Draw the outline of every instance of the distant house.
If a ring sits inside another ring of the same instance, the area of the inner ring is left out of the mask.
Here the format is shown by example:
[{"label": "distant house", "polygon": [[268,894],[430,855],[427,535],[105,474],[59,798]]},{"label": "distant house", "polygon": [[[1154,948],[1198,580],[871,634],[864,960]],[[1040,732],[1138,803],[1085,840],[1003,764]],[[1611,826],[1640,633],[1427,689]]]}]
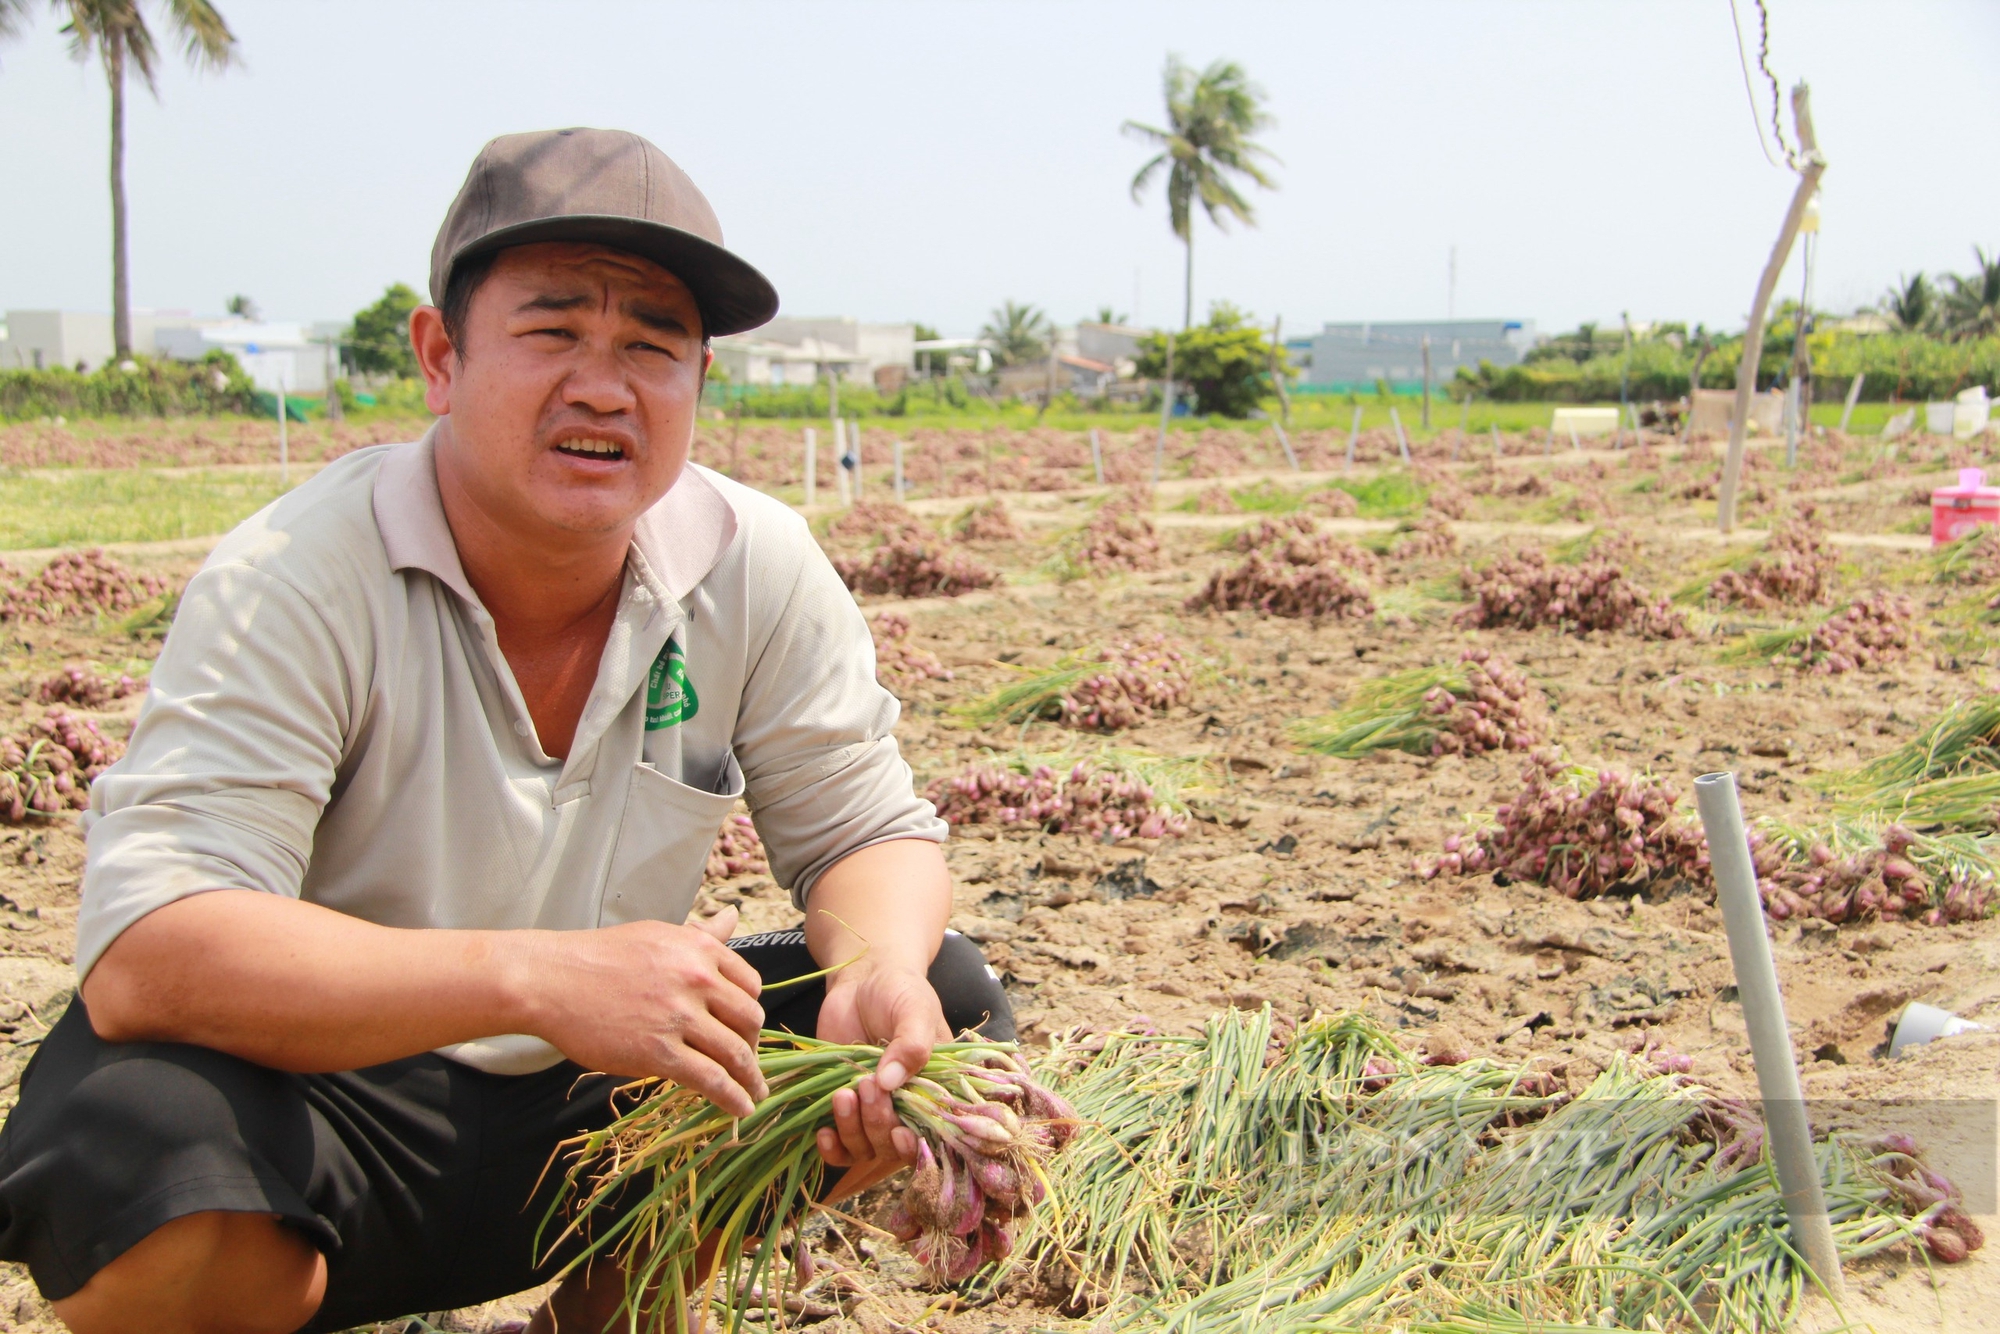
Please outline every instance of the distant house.
[{"label": "distant house", "polygon": [[281,386],[286,393],[319,394],[326,392],[332,348],[328,341],[314,338],[304,325],[228,319],[160,330],[155,337],[158,353],[183,361],[198,361],[210,351],[220,349],[230,352],[259,389],[276,394]]},{"label": "distant house", "polygon": [[830,373],[853,383],[875,383],[877,370],[891,366],[913,371],[916,363],[915,325],[868,323],[845,317],[813,318],[780,317],[755,330],[712,340],[717,361],[736,384],[780,386],[810,384]]},{"label": "distant house", "polygon": [[1420,391],[1423,381],[1423,344],[1429,337],[1432,386],[1445,386],[1459,367],[1476,368],[1482,360],[1503,368],[1520,363],[1536,342],[1533,321],[1495,320],[1454,320],[1338,323],[1329,322],[1313,337],[1298,388],[1306,391],[1337,392],[1371,389],[1382,380],[1399,393]]},{"label": "distant house", "polygon": [[[1113,366],[1106,362],[1058,352],[1054,360],[1055,393],[1072,393],[1082,397],[1100,397],[1109,393],[1117,377]],[[1002,394],[1037,401],[1047,394],[1052,370],[1047,359],[1005,367],[995,374],[996,388]]]}]

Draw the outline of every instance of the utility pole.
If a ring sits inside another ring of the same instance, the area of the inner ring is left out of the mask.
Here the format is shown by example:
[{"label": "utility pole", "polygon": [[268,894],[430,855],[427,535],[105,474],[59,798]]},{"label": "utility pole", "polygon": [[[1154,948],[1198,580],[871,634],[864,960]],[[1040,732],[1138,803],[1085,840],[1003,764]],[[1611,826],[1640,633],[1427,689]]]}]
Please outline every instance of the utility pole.
[{"label": "utility pole", "polygon": [[1431,427],[1432,366],[1430,335],[1424,334],[1421,341],[1423,383],[1422,388],[1421,423],[1422,429],[1429,431]]},{"label": "utility pole", "polygon": [[1749,409],[1763,344],[1765,316],[1784,264],[1828,163],[1817,147],[1810,111],[1808,86],[1802,80],[1792,91],[1791,100],[1802,165],[1798,184],[1775,244],[1756,288],[1738,371],[1728,447],[1718,493],[1718,528],[1725,535],[1733,531]]}]

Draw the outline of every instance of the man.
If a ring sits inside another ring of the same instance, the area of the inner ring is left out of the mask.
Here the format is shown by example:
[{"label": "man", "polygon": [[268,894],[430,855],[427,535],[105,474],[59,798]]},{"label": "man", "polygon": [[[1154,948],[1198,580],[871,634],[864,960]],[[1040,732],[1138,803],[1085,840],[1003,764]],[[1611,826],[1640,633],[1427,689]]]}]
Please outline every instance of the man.
[{"label": "man", "polygon": [[[888,1096],[957,1025],[1012,1036],[1005,998],[969,943],[943,932],[951,897],[936,813],[913,795],[864,622],[796,514],[687,461],[712,335],[762,324],[777,307],[769,282],[727,250],[707,201],[659,149],[627,133],[570,130],[502,137],[485,146],[445,219],[411,333],[437,423],[422,441],[346,456],[227,536],[186,590],[124,760],[94,783],[77,957],[81,993],[32,1062],[0,1141],[0,1257],[23,1260],[75,1334],[283,1334],[470,1304],[534,1286],[561,1265],[532,1245],[554,1185],[537,1179],[559,1141],[606,1120],[619,1077],[667,1076],[741,1115],[765,1092],[754,1058],[761,986],[844,963],[828,980],[779,992],[769,1022],[888,1047],[879,1074],[838,1095],[820,1150],[853,1190],[899,1169],[915,1152]],[[740,796],[748,800],[779,881],[807,914],[802,933],[727,943],[735,913],[684,926],[717,827]],[[530,1328],[601,1329],[624,1295],[622,1277],[600,1265],[567,1281]]]}]

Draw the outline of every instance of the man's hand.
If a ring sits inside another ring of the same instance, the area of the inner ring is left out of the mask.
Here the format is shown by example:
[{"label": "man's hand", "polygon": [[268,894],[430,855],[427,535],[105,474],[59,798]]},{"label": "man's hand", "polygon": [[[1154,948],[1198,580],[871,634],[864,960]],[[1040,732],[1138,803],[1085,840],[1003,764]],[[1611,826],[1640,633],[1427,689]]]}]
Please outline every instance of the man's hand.
[{"label": "man's hand", "polygon": [[757,1066],[755,1048],[764,1013],[757,1000],[761,984],[755,969],[724,944],[738,920],[735,908],[727,908],[715,916],[688,926],[643,921],[597,930],[547,934],[544,948],[525,960],[534,1032],[584,1068],[620,1075],[664,1077],[698,1092],[731,1116],[747,1116],[768,1091]]},{"label": "man's hand", "polygon": [[887,1048],[875,1074],[833,1094],[832,1104],[835,1126],[818,1131],[818,1150],[829,1165],[849,1168],[832,1199],[843,1198],[863,1190],[917,1160],[917,1139],[896,1115],[891,1094],[928,1062],[933,1044],[951,1038],[937,995],[921,972],[888,965],[872,965],[865,956],[829,978],[816,1035],[829,1042],[882,1044]]}]

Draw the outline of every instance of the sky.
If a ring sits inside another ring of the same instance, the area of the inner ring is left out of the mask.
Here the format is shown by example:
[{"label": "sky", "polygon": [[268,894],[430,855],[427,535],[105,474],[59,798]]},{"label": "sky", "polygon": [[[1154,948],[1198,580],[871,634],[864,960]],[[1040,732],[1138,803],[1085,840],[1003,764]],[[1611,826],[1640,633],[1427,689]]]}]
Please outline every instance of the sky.
[{"label": "sky", "polygon": [[[240,291],[275,320],[343,319],[398,279],[422,291],[433,235],[478,146],[497,133],[577,124],[622,127],[648,136],[686,169],[715,205],[731,246],[773,278],[788,314],[911,320],[970,335],[1004,299],[1033,303],[1064,324],[1106,307],[1148,325],[1179,324],[1183,256],[1157,185],[1135,203],[1128,186],[1148,150],[1119,129],[1126,119],[1159,122],[1164,60],[1236,60],[1267,93],[1276,191],[1249,188],[1258,225],[1194,229],[1194,308],[1222,298],[1300,334],[1335,320],[1471,317],[1533,320],[1543,332],[1630,317],[1740,327],[1795,182],[1760,145],[1727,0],[1405,0],[1372,4],[1070,0],[738,0],[725,4],[582,0],[216,0],[240,40],[241,66],[205,76],[165,59],[158,94],[128,97],[133,304],[214,313]],[[2000,248],[2000,176],[1983,156],[2000,115],[2000,4],[1770,0],[1770,64],[1783,84],[1808,79],[1826,171],[1814,304],[1842,312],[1874,301],[1901,273],[1968,270],[1974,244]],[[49,13],[0,53],[0,308],[109,309],[108,94],[99,70],[73,63]],[[1755,62],[1756,0],[1736,0]],[[1771,95],[1752,65],[1755,95],[1768,134]],[[1779,291],[1800,290],[1796,256]]]}]

